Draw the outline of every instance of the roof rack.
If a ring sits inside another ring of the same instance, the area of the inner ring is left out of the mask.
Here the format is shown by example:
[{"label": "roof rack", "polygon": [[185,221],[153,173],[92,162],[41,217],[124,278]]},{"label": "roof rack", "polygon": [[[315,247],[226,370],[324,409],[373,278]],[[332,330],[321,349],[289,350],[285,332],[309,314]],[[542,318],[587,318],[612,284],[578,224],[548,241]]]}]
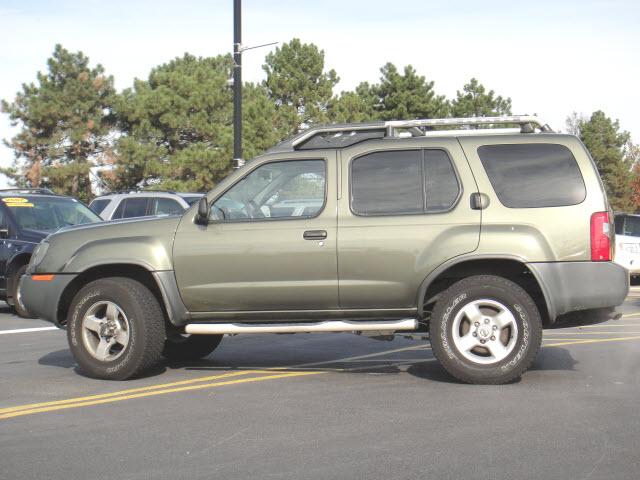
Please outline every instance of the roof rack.
[{"label": "roof rack", "polygon": [[128,194],[132,194],[155,193],[161,193],[178,194],[174,191],[170,190],[155,190],[133,189],[124,189],[126,190],[121,190],[106,192],[95,198],[111,195]]},{"label": "roof rack", "polygon": [[7,192],[22,194],[37,194],[58,195],[51,190],[47,188],[3,188],[5,189],[0,189],[0,193]]},{"label": "roof rack", "polygon": [[[523,115],[525,116],[505,116],[432,119],[400,120],[354,124],[329,125],[313,127],[287,142],[293,149],[310,148],[345,147],[372,138],[382,138],[397,137],[409,135],[414,137],[425,136],[454,134],[521,133],[535,133],[536,129],[543,133],[552,133],[553,131],[546,122],[535,116]],[[477,130],[478,126],[517,126],[517,129],[491,129]],[[433,130],[438,127],[460,127],[449,130]],[[322,137],[314,142],[314,137]]]}]

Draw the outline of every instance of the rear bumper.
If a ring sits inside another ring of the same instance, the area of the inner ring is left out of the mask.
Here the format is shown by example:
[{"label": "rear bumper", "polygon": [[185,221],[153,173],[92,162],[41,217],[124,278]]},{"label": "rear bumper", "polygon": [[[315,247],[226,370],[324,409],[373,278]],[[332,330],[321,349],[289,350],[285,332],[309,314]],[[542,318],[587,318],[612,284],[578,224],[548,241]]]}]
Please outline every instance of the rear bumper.
[{"label": "rear bumper", "polygon": [[61,326],[57,314],[60,300],[65,289],[77,276],[76,274],[56,274],[52,280],[48,281],[34,281],[31,275],[25,275],[21,278],[19,287],[20,289],[22,302],[29,312],[37,317],[54,323],[58,326]]},{"label": "rear bumper", "polygon": [[628,294],[629,288],[629,273],[624,267],[612,262],[545,262],[527,264],[536,277],[543,291],[549,312],[549,318],[552,323],[558,316],[571,312],[580,310],[603,309],[615,307],[623,303]]}]

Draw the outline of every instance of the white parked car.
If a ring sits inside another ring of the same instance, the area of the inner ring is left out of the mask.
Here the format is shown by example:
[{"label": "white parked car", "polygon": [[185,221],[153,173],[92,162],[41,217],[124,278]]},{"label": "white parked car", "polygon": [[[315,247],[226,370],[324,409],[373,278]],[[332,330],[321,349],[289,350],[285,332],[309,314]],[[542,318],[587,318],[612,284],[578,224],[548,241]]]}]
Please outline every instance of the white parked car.
[{"label": "white parked car", "polygon": [[201,198],[204,194],[198,193],[180,193],[161,191],[134,191],[107,194],[96,198],[88,206],[103,219],[108,220],[149,216],[156,216],[180,214]]},{"label": "white parked car", "polygon": [[640,275],[640,215],[630,214],[615,214],[615,233],[616,249],[614,261],[628,269],[632,276]]}]

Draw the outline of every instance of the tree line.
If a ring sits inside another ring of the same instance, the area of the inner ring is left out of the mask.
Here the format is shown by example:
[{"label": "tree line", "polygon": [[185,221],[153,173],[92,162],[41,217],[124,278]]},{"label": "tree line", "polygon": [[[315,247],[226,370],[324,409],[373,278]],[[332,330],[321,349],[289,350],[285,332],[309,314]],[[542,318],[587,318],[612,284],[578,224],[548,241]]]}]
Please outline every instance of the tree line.
[{"label": "tree line", "polygon": [[[56,45],[45,72],[38,72],[35,81],[23,85],[12,101],[2,100],[1,107],[19,133],[3,142],[14,151],[14,166],[0,170],[18,186],[43,187],[87,201],[91,199],[92,166],[110,166],[93,173],[108,190],[144,188],[184,191],[207,191],[232,170],[233,118],[231,79],[234,59],[229,54],[203,58],[187,54],[152,69],[147,79],[136,79],[132,87],[116,92],[113,76],[108,75],[100,64],[91,67],[88,56]],[[243,83],[243,145],[246,158],[251,158],[296,132],[317,124],[399,119],[511,115],[512,101],[488,89],[474,77],[451,99],[437,93],[434,84],[410,65],[400,69],[390,62],[382,66],[378,83],[361,82],[353,91],[333,92],[340,79],[334,69],[326,69],[323,50],[294,38],[267,55],[263,65],[266,79],[260,83]],[[579,136],[590,151],[599,169],[614,210],[634,211],[640,208],[640,148],[630,142],[630,135],[603,112],[597,110],[590,117],[570,116],[567,122],[569,131]]]}]

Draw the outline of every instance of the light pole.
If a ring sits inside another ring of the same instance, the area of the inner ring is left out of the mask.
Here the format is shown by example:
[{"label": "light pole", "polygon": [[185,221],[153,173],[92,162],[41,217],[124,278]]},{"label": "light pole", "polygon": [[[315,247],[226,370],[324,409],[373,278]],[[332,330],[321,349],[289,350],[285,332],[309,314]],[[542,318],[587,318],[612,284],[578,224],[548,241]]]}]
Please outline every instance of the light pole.
[{"label": "light pole", "polygon": [[233,56],[234,60],[233,79],[233,94],[234,98],[233,102],[234,110],[234,159],[237,169],[244,164],[242,148],[242,52],[241,27],[241,0],[234,0],[234,52]]}]

